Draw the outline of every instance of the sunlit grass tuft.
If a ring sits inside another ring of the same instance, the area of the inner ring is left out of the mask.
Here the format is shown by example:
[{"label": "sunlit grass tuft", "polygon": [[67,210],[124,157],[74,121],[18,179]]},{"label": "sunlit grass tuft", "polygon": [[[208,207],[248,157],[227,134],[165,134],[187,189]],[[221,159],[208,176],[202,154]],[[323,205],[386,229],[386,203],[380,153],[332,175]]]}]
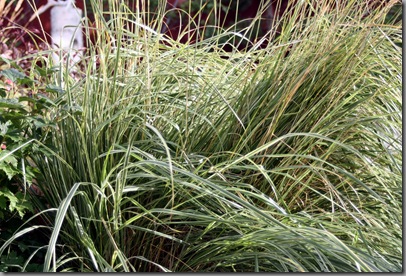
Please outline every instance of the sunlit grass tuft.
[{"label": "sunlit grass tuft", "polygon": [[304,16],[308,6],[303,3],[290,18],[282,18],[278,38],[271,29],[272,43],[261,49],[257,44],[245,51],[224,52],[218,43],[221,36],[230,37],[231,31],[187,45],[160,35],[142,23],[128,21],[142,13],[130,14],[125,5],[112,0],[107,21],[99,10],[95,15],[99,38],[91,47],[80,80],[73,80],[67,71],[58,77],[66,92],[55,99],[56,107],[50,111],[50,118],[59,126],[44,133],[43,145],[49,149],[49,155],[31,156],[41,173],[38,183],[50,208],[57,208],[56,217],[49,216],[52,232],[44,264],[44,271],[222,271],[279,271],[402,271],[401,101],[401,23],[383,24],[389,7],[378,9],[367,17],[355,0],[335,10],[321,4],[310,18]]}]

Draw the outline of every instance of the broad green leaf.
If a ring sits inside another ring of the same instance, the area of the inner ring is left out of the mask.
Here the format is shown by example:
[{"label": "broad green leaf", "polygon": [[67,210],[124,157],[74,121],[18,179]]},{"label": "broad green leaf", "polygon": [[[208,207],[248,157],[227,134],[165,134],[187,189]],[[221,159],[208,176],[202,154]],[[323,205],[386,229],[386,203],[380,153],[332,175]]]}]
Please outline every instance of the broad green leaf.
[{"label": "broad green leaf", "polygon": [[66,92],[59,86],[51,84],[48,84],[46,87],[46,92],[60,94],[62,94]]},{"label": "broad green leaf", "polygon": [[6,209],[7,205],[7,200],[5,196],[0,192],[0,209]]},{"label": "broad green leaf", "polygon": [[30,85],[34,83],[34,81],[29,78],[23,73],[13,68],[9,68],[11,69],[7,69],[0,72],[0,75],[2,75],[9,79],[13,82],[21,84],[25,84]]},{"label": "broad green leaf", "polygon": [[25,74],[21,72],[16,69],[12,68],[8,69],[5,70],[1,71],[0,70],[0,75],[2,75],[9,79],[13,82],[17,82],[15,81],[26,78],[26,76]]},{"label": "broad green leaf", "polygon": [[9,150],[1,150],[0,153],[0,166],[4,166],[5,164],[9,164],[16,168],[18,164],[18,161]]},{"label": "broad green leaf", "polygon": [[14,211],[19,201],[19,200],[16,195],[11,192],[8,188],[4,187],[0,189],[0,195],[2,195],[8,199],[9,203],[9,209],[10,211]]},{"label": "broad green leaf", "polygon": [[18,100],[19,99],[11,98],[13,99],[8,99],[0,98],[0,108],[6,108],[19,109],[23,109],[25,106],[19,103]]},{"label": "broad green leaf", "polygon": [[12,125],[12,122],[10,121],[8,121],[4,123],[0,123],[0,135],[4,136],[8,131],[10,125]]}]

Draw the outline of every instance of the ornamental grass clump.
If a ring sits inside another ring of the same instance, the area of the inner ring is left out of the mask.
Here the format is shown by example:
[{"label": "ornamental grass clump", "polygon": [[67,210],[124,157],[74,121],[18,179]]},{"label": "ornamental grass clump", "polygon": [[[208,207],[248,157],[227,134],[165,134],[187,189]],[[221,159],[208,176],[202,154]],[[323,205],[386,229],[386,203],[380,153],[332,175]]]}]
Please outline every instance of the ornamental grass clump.
[{"label": "ornamental grass clump", "polygon": [[[39,227],[49,233],[49,243],[37,249],[45,251],[44,271],[117,271],[270,272],[323,271],[346,272],[365,271],[402,271],[401,92],[401,23],[385,17],[396,1],[366,13],[367,7],[354,0],[339,6],[324,4],[317,6],[299,1],[294,11],[280,18],[266,38],[270,41],[265,48],[260,38],[245,50],[224,51],[223,38],[243,39],[250,29],[236,33],[233,28],[223,30],[219,35],[187,44],[166,37],[144,24],[142,11],[131,13],[121,1],[113,1],[109,11],[98,10],[97,1],[91,1],[94,7],[98,38],[90,47],[79,80],[74,80],[66,69],[49,79],[65,91],[54,99],[55,107],[49,109],[49,117],[58,127],[48,129],[38,143],[50,153],[30,156],[41,174],[37,182],[43,194],[43,206],[37,197],[32,199],[48,224],[30,226],[16,233],[15,237]],[[14,239],[10,239],[1,248],[2,253]]]}]

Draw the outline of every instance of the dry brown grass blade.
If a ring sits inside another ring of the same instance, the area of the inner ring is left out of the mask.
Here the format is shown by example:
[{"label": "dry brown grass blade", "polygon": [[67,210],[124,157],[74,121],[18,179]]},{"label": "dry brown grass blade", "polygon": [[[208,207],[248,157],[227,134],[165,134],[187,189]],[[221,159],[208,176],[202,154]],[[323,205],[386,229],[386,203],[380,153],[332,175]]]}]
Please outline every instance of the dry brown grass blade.
[{"label": "dry brown grass blade", "polygon": [[3,12],[5,5],[6,0],[0,0],[0,14],[3,14]]},{"label": "dry brown grass blade", "polygon": [[[21,8],[24,1],[25,0],[19,0],[17,3],[15,8],[14,9],[13,13],[11,14],[10,21],[14,22],[19,15],[21,14],[22,10],[22,8]],[[13,3],[11,2],[8,6],[10,9],[10,5]]]}]

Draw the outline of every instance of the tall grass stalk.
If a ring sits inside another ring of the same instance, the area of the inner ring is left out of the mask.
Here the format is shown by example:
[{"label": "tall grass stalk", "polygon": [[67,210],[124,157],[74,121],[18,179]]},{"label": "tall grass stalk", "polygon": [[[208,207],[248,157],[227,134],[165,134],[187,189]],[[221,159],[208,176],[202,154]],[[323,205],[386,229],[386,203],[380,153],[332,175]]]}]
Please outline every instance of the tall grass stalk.
[{"label": "tall grass stalk", "polygon": [[[38,183],[50,208],[59,208],[56,216],[47,216],[53,230],[44,264],[45,271],[268,271],[402,271],[401,92],[401,26],[399,22],[385,22],[385,16],[396,1],[365,16],[366,7],[355,0],[335,7],[327,1],[317,6],[310,6],[314,1],[299,1],[294,12],[281,18],[268,33],[271,42],[264,48],[254,43],[250,50],[225,52],[219,43],[223,37],[238,41],[253,29],[236,34],[234,26],[210,38],[187,45],[163,36],[145,25],[147,15],[140,10],[132,14],[122,1],[112,1],[108,11],[101,11],[99,1],[91,0],[99,38],[90,46],[81,79],[72,79],[68,70],[63,71],[64,93],[54,100],[58,105],[48,113],[58,127],[45,134],[43,143],[48,145],[49,155],[31,156],[41,173]],[[163,25],[162,10],[154,20],[155,28]],[[305,16],[310,9],[313,16]]]}]

